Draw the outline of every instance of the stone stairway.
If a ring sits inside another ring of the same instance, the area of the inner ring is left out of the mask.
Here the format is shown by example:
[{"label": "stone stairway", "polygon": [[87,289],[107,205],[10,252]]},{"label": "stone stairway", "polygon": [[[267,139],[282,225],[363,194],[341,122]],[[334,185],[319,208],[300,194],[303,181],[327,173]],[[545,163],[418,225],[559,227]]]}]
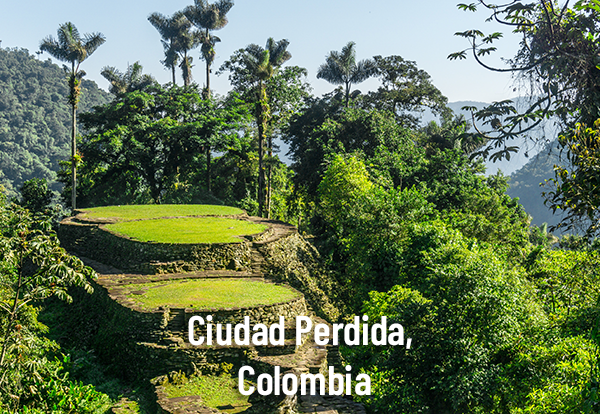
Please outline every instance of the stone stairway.
[{"label": "stone stairway", "polygon": [[258,242],[252,242],[250,250],[251,265],[250,267],[253,274],[263,275],[263,267],[265,259],[263,254],[261,253],[260,248],[264,243]]}]

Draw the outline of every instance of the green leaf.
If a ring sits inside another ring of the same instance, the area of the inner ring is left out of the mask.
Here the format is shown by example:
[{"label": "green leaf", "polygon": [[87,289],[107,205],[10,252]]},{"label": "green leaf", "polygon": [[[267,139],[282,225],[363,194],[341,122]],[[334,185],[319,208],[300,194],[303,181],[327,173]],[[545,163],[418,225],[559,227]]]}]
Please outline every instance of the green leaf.
[{"label": "green leaf", "polygon": [[448,55],[447,59],[452,60],[460,59],[459,60],[465,59],[467,58],[466,53],[466,51],[462,51],[460,52],[452,53],[449,55]]},{"label": "green leaf", "polygon": [[473,12],[477,10],[477,6],[476,3],[466,4],[465,4],[462,3],[457,5],[457,8],[464,11],[471,11]]}]

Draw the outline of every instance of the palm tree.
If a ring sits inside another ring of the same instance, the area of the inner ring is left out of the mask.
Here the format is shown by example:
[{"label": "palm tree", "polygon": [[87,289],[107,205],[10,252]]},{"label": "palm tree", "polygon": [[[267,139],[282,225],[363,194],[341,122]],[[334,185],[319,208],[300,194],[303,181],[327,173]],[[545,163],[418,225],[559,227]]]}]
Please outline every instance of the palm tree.
[{"label": "palm tree", "polygon": [[[269,80],[280,66],[291,58],[291,54],[286,50],[290,42],[286,39],[275,42],[273,38],[268,38],[265,49],[255,44],[247,46],[242,57],[244,66],[246,67],[253,79],[255,84],[255,116],[257,121],[258,131],[259,153],[259,185],[258,192],[259,216],[269,215],[268,206],[268,199],[269,195],[265,186],[265,173],[264,150],[267,131],[267,123],[270,116],[270,109],[267,95],[265,82]],[[272,155],[272,149],[269,147],[269,154]]]},{"label": "palm tree", "polygon": [[67,77],[69,88],[69,92],[68,101],[72,108],[71,166],[72,180],[72,209],[76,210],[76,170],[77,166],[76,147],[76,112],[81,92],[81,80],[85,74],[84,70],[80,70],[80,64],[86,59],[101,45],[105,42],[105,36],[101,33],[85,34],[82,39],[77,29],[71,22],[60,25],[57,31],[57,40],[50,36],[42,40],[40,44],[40,51],[46,51],[55,58],[61,61],[71,63],[71,68],[64,66]]},{"label": "palm tree", "polygon": [[352,84],[360,83],[374,75],[375,67],[371,60],[362,60],[356,64],[355,43],[351,41],[347,45],[343,47],[341,52],[331,51],[324,64],[319,67],[317,74],[317,78],[325,80],[335,85],[345,85],[345,98],[346,108],[349,105],[350,91]]},{"label": "palm tree", "polygon": [[101,75],[110,82],[109,91],[117,96],[136,90],[142,90],[156,81],[151,75],[146,74],[142,74],[143,66],[136,61],[133,65],[128,65],[127,71],[123,73],[114,67],[108,66],[102,67]]},{"label": "palm tree", "polygon": [[209,4],[207,0],[194,0],[195,5],[186,7],[184,12],[188,19],[201,30],[201,36],[200,41],[202,45],[201,48],[202,57],[206,62],[206,85],[204,94],[206,98],[210,98],[210,80],[211,66],[214,61],[216,54],[214,47],[217,42],[220,42],[220,38],[211,34],[212,31],[221,29],[228,23],[227,14],[234,4],[232,0],[220,0],[213,4]]},{"label": "palm tree", "polygon": [[192,25],[183,12],[179,11],[169,17],[157,12],[151,14],[148,18],[149,22],[157,29],[162,38],[162,42],[165,53],[165,59],[160,62],[172,71],[173,84],[176,84],[175,75],[175,69],[179,61],[179,66],[182,70],[182,76],[187,87],[190,84],[192,79],[191,70],[192,57],[187,55],[188,51],[196,47],[200,44],[200,33],[191,29]]}]

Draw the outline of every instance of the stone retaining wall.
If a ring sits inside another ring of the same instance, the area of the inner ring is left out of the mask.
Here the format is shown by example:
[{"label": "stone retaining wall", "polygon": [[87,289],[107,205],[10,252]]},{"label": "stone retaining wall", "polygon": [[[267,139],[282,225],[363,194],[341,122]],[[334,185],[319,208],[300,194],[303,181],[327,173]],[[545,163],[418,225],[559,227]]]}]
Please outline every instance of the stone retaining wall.
[{"label": "stone retaining wall", "polygon": [[244,240],[239,243],[179,244],[144,242],[134,240],[111,232],[105,229],[102,224],[81,223],[68,218],[61,222],[58,232],[62,247],[75,253],[130,272],[155,273],[178,271],[189,271],[226,269],[242,271],[250,269],[250,243]]},{"label": "stone retaining wall", "polygon": [[236,368],[248,364],[249,357],[258,353],[257,348],[253,346],[193,346],[188,341],[188,320],[195,315],[205,316],[213,315],[213,322],[228,323],[242,323],[244,316],[249,316],[251,324],[262,323],[269,325],[279,321],[279,316],[284,316],[287,321],[294,320],[296,315],[308,315],[306,303],[302,295],[288,302],[244,308],[217,310],[178,309],[165,307],[150,311],[143,311],[127,304],[127,297],[112,292],[117,288],[103,286],[102,282],[109,277],[105,276],[91,282],[95,291],[91,296],[82,291],[72,292],[77,296],[68,315],[75,320],[67,325],[77,326],[77,332],[64,333],[79,342],[96,349],[97,355],[103,362],[130,379],[151,378],[173,371],[196,372],[215,372],[222,363],[232,364]]}]

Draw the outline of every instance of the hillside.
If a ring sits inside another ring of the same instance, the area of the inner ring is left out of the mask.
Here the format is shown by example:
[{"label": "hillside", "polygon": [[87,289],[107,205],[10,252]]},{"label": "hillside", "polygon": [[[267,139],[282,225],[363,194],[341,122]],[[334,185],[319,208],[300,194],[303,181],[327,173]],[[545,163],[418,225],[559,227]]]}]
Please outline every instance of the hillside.
[{"label": "hillside", "polygon": [[[15,195],[22,183],[32,178],[46,178],[54,190],[60,190],[60,184],[54,181],[59,167],[59,161],[67,159],[70,152],[70,109],[67,102],[67,85],[64,70],[49,60],[41,61],[24,49],[0,49],[0,184],[8,190],[9,196]],[[111,95],[97,87],[95,82],[84,79],[82,97],[79,106],[79,112],[90,110],[93,106],[104,104],[110,101]]]},{"label": "hillside", "polygon": [[532,216],[532,223],[539,226],[544,223],[551,225],[557,224],[561,218],[561,214],[552,214],[551,210],[544,205],[544,198],[541,193],[545,191],[550,191],[551,187],[545,187],[541,185],[546,180],[554,178],[554,164],[561,165],[556,139],[549,144],[526,164],[511,175],[509,183],[510,187],[507,193],[512,197],[518,197],[520,203],[524,206],[526,211]]}]

